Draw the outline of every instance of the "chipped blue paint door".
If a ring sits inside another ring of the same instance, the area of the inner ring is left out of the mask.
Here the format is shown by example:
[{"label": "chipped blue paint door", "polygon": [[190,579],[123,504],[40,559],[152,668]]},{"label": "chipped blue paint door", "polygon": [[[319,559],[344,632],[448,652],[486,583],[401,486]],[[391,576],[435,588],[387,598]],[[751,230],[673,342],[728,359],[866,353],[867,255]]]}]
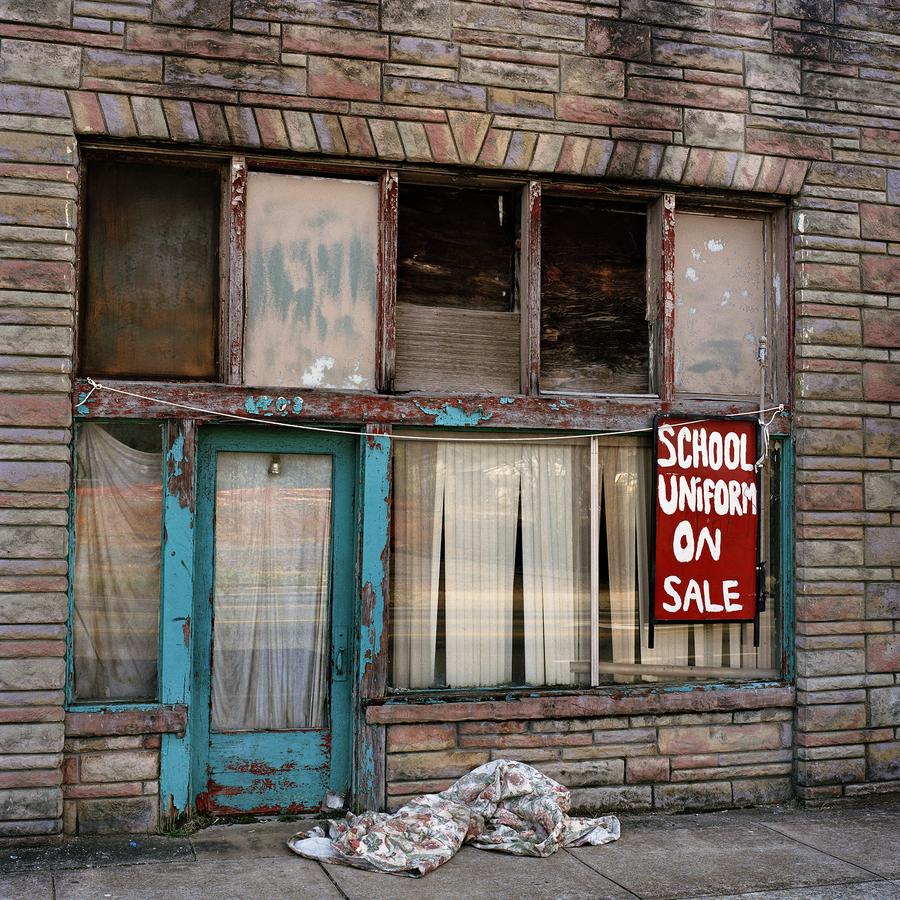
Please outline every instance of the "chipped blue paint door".
[{"label": "chipped blue paint door", "polygon": [[297,433],[268,429],[211,426],[199,436],[197,509],[192,781],[196,809],[222,814],[294,812],[318,809],[328,789],[345,795],[349,787],[351,742],[349,637],[354,583],[355,536],[353,512],[357,440],[352,437]]}]

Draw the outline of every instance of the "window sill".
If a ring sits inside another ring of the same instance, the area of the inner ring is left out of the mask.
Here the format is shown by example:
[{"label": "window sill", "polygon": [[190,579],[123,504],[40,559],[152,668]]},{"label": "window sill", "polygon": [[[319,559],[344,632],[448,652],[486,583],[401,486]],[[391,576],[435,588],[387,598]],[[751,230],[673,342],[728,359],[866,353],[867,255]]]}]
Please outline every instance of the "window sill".
[{"label": "window sill", "polygon": [[148,705],[138,707],[94,706],[86,708],[73,707],[67,711],[65,721],[65,737],[119,736],[170,733],[183,734],[186,728],[187,707],[179,705]]},{"label": "window sill", "polygon": [[539,696],[534,690],[524,690],[518,697],[508,693],[501,699],[477,699],[470,694],[464,699],[443,698],[432,693],[370,702],[366,712],[366,720],[369,725],[427,722],[567,718],[724,711],[793,706],[795,693],[793,686],[784,681],[721,684],[614,686],[597,689],[589,693],[549,693]]}]

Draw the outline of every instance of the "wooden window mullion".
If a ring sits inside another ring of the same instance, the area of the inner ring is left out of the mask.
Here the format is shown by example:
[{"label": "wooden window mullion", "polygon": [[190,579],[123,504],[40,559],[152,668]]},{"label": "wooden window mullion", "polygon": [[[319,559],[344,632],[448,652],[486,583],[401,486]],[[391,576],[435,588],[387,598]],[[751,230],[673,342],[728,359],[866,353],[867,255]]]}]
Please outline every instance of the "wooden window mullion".
[{"label": "wooden window mullion", "polygon": [[541,279],[541,182],[532,181],[523,187],[519,261],[519,281],[522,343],[521,348],[521,365],[522,369],[520,391],[527,395],[538,395],[540,391]]},{"label": "wooden window mullion", "polygon": [[380,178],[379,219],[379,277],[377,310],[376,379],[376,389],[384,394],[393,390],[396,352],[396,298],[397,276],[398,182],[398,175],[395,170],[384,171]]},{"label": "wooden window mullion", "polygon": [[659,229],[659,261],[654,264],[659,266],[658,315],[660,339],[658,343],[659,353],[658,374],[658,391],[661,401],[671,402],[675,395],[675,350],[674,341],[675,319],[675,195],[666,193],[659,200],[659,215],[657,221]]},{"label": "wooden window mullion", "polygon": [[227,248],[226,262],[222,267],[222,314],[220,318],[220,378],[224,384],[242,384],[245,283],[244,261],[245,241],[247,165],[244,157],[234,156],[223,180],[222,246]]}]

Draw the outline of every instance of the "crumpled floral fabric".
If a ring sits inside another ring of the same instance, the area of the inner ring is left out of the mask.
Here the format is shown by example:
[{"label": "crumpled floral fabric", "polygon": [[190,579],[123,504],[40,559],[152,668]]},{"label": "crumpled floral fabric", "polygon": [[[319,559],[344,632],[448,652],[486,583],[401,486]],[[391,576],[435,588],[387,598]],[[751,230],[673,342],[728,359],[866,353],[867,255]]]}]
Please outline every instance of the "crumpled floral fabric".
[{"label": "crumpled floral fabric", "polygon": [[298,855],[328,863],[342,864],[374,871],[417,877],[425,875],[452,858],[464,843],[486,850],[499,850],[512,854],[545,857],[566,846],[600,845],[619,839],[620,827],[617,817],[569,818],[570,796],[568,789],[526,764],[501,758],[472,770],[440,794],[420,795],[392,814],[368,812],[329,823],[329,837],[319,828],[292,836],[287,845]]}]

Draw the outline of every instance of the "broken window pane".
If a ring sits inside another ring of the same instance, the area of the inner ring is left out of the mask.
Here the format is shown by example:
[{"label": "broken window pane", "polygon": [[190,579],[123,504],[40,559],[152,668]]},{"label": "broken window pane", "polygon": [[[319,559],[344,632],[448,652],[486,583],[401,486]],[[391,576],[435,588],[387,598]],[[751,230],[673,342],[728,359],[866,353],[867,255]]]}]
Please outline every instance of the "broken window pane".
[{"label": "broken window pane", "polygon": [[378,221],[378,184],[371,182],[253,172],[248,176],[246,222],[246,309],[243,380],[248,385],[371,390],[375,388]]},{"label": "broken window pane", "polygon": [[105,161],[89,164],[86,201],[85,277],[80,305],[80,369],[83,374],[121,377],[199,379],[214,379],[218,303],[219,177],[217,171]]},{"label": "broken window pane", "polygon": [[486,190],[440,188],[402,184],[399,191],[395,390],[407,391],[519,393],[520,375],[520,318],[515,280],[515,239],[519,214],[512,193]]},{"label": "broken window pane", "polygon": [[157,696],[157,676],[162,498],[162,428],[157,424],[122,422],[111,424],[86,423],[78,427],[76,445],[76,496],[73,639],[75,695],[78,700],[149,700]]},{"label": "broken window pane", "polygon": [[759,395],[760,375],[758,359],[759,340],[765,333],[765,273],[764,220],[760,218],[741,218],[692,213],[677,213],[675,221],[675,387],[679,392],[712,396],[754,397]]},{"label": "broken window pane", "polygon": [[646,216],[643,210],[611,209],[600,201],[545,196],[542,201],[541,252],[541,358],[540,381],[542,391],[647,394],[650,388],[650,334],[646,314]]}]

